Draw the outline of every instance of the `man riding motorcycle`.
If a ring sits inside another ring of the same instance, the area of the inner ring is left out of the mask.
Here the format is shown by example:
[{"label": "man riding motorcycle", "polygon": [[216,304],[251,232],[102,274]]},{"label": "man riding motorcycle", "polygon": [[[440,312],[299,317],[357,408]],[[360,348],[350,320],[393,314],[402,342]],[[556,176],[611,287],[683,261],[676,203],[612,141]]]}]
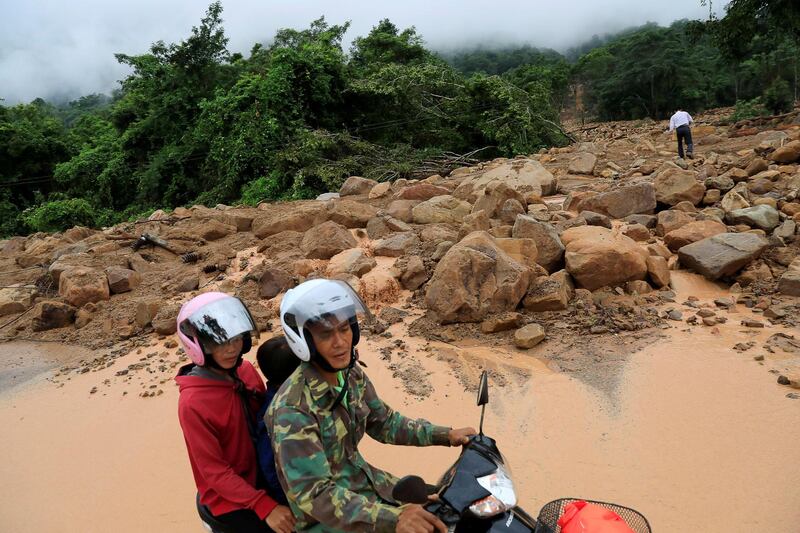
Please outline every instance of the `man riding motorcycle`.
[{"label": "man riding motorcycle", "polygon": [[446,532],[446,528],[440,520],[416,504],[400,506],[392,497],[392,489],[398,481],[396,477],[367,463],[357,448],[365,432],[381,443],[420,446],[440,445],[455,446],[467,443],[469,435],[477,433],[473,428],[450,429],[421,419],[408,419],[381,401],[363,369],[357,363],[356,346],[361,338],[357,313],[369,314],[363,302],[345,282],[320,279],[306,282],[287,292],[281,303],[281,320],[285,336],[292,350],[302,363],[280,389],[265,417],[265,422],[271,433],[279,477],[297,521],[296,531]]}]

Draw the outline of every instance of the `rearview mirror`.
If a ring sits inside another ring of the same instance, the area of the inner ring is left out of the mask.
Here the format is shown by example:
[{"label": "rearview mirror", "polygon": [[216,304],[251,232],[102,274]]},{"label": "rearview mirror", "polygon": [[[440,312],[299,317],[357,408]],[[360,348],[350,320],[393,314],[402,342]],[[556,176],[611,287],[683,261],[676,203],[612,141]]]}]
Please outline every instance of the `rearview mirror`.
[{"label": "rearview mirror", "polygon": [[392,498],[399,503],[407,503],[424,504],[428,502],[428,496],[427,485],[421,477],[413,475],[402,477],[392,490]]},{"label": "rearview mirror", "polygon": [[484,370],[481,375],[480,381],[478,389],[477,405],[482,406],[488,403],[489,399],[488,392],[488,374],[486,370]]}]

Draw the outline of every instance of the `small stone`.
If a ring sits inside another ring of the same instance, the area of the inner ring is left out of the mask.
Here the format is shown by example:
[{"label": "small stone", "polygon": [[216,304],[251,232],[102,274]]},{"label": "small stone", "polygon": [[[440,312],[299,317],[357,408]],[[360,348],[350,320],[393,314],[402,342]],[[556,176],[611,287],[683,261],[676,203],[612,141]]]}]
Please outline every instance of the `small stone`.
[{"label": "small stone", "polygon": [[543,326],[533,323],[535,324],[529,324],[517,330],[514,336],[515,346],[522,349],[528,349],[533,347],[540,343],[545,337],[545,332]]},{"label": "small stone", "polygon": [[734,306],[735,302],[730,298],[719,298],[714,300],[715,305],[719,307],[730,308]]},{"label": "small stone", "polygon": [[777,380],[777,383],[781,385],[788,385],[790,384],[790,380],[786,376],[782,375],[780,375]]},{"label": "small stone", "polygon": [[786,310],[773,306],[764,311],[764,316],[770,319],[779,319],[783,318],[787,315]]},{"label": "small stone", "polygon": [[743,319],[741,322],[742,325],[746,327],[757,328],[763,328],[764,324],[762,322],[752,319]]},{"label": "small stone", "polygon": [[521,313],[511,312],[493,316],[481,322],[481,331],[486,334],[501,332],[519,327],[522,317]]},{"label": "small stone", "polygon": [[705,317],[701,320],[705,326],[714,326],[717,324],[717,320],[713,317]]},{"label": "small stone", "polygon": [[674,310],[670,310],[667,314],[667,317],[671,320],[677,321],[681,321],[682,319],[682,314],[680,311],[676,310],[672,309]]},{"label": "small stone", "polygon": [[756,361],[763,361],[765,360],[765,356],[763,355],[757,355],[752,358]]},{"label": "small stone", "polygon": [[697,315],[703,318],[716,316],[715,315],[717,314],[712,310],[707,308],[702,308],[704,309],[700,309],[697,313]]}]

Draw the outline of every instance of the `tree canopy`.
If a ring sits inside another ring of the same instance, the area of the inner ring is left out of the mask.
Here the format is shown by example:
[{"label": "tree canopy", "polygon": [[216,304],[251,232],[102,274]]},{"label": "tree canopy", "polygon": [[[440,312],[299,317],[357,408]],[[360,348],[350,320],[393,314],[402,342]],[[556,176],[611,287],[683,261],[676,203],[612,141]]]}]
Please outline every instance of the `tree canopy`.
[{"label": "tree canopy", "polygon": [[[220,2],[212,3],[198,25],[179,43],[156,42],[144,53],[115,55],[132,70],[112,96],[89,95],[56,106],[39,99],[27,104],[0,107],[0,230],[4,235],[66,228],[73,224],[103,226],[155,210],[193,204],[255,203],[272,199],[306,198],[338,187],[351,174],[382,180],[450,171],[443,155],[476,151],[486,158],[524,154],[568,142],[559,122],[561,112],[571,109],[581,93],[586,115],[603,119],[664,118],[678,105],[694,110],[742,102],[742,113],[783,110],[797,97],[798,40],[795,2],[733,0],[725,18],[700,24],[679,21],[666,28],[651,24],[612,35],[597,36],[564,54],[532,47],[476,48],[440,54],[430,51],[414,27],[402,29],[388,20],[380,20],[367,35],[356,38],[346,52],[342,43],[349,24],[331,25],[322,17],[303,29],[281,29],[268,44],[254,44],[248,57],[228,51]],[[718,29],[753,19],[757,30],[734,53],[727,49]]]}]

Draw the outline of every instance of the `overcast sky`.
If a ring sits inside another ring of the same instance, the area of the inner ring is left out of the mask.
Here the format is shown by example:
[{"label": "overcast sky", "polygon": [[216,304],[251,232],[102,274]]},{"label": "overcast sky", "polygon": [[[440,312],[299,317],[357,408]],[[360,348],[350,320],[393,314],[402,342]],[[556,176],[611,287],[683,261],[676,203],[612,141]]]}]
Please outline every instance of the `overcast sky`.
[{"label": "overcast sky", "polygon": [[[415,26],[430,48],[438,49],[482,43],[525,43],[562,50],[588,39],[594,34],[601,34],[652,21],[664,25],[681,18],[705,18],[709,11],[696,0],[471,0],[449,1],[417,0],[336,0],[223,0],[224,27],[230,40],[229,49],[247,54],[254,42],[268,42],[279,27],[303,28],[323,14],[330,23],[353,22],[346,40],[365,34],[382,18],[389,18],[399,27]],[[30,100],[39,96],[47,98],[74,97],[95,92],[111,92],[128,71],[114,59],[113,53],[139,54],[145,52],[153,41],[179,42],[189,34],[191,27],[198,24],[211,0],[0,0],[0,96],[8,104]],[[714,8],[728,2],[717,1]]]}]

